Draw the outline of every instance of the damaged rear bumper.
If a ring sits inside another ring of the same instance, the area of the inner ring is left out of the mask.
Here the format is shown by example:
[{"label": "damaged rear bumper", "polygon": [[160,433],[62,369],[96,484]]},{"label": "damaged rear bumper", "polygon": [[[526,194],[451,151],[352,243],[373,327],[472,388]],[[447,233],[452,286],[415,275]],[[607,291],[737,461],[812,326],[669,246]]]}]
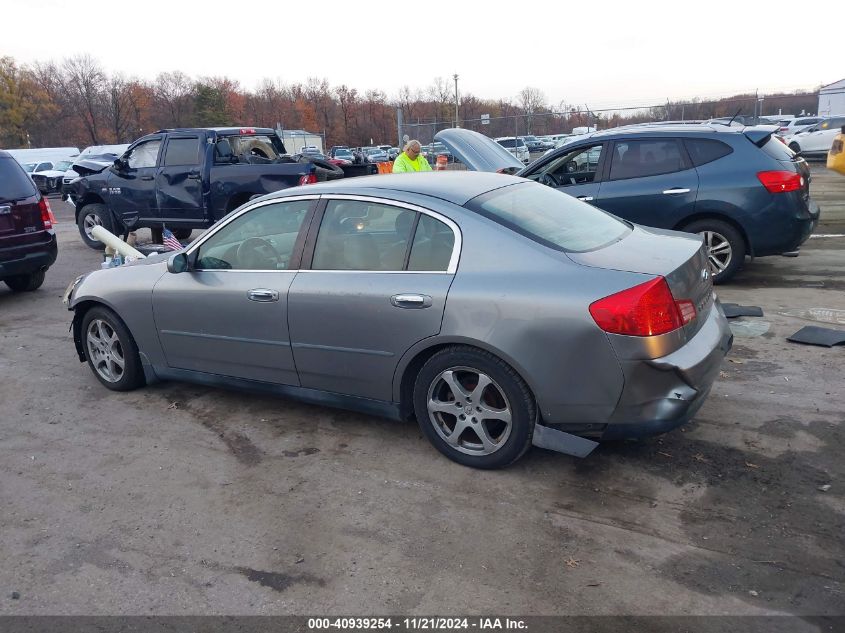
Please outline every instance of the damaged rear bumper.
[{"label": "damaged rear bumper", "polygon": [[652,360],[622,361],[625,384],[621,398],[602,435],[601,440],[632,438],[664,433],[689,421],[700,409],[719,373],[722,362],[732,345],[733,337],[721,307],[717,302],[709,314],[706,322],[690,341],[673,353]]}]

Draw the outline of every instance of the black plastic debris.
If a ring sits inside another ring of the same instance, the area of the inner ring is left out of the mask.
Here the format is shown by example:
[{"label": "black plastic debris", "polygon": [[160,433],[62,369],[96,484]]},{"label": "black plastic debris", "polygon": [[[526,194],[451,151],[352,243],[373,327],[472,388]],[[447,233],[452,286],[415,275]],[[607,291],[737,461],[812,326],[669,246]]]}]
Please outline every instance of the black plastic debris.
[{"label": "black plastic debris", "polygon": [[805,326],[786,339],[793,342],[830,347],[837,345],[845,344],[845,331],[815,326]]},{"label": "black plastic debris", "polygon": [[746,316],[763,317],[763,312],[761,308],[757,306],[744,306],[732,303],[723,303],[722,307],[727,318],[733,318]]}]

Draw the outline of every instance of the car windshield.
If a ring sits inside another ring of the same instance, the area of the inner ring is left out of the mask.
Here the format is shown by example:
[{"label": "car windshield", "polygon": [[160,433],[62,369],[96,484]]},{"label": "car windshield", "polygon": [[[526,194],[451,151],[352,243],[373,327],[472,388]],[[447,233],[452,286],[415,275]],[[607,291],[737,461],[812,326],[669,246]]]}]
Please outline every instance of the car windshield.
[{"label": "car windshield", "polygon": [[513,139],[504,139],[497,141],[502,146],[507,148],[511,148],[515,147],[515,140]]},{"label": "car windshield", "polygon": [[537,138],[533,136],[527,136],[523,137],[523,140],[527,141],[532,142],[537,140]]},{"label": "car windshield", "polygon": [[469,201],[465,207],[493,220],[533,240],[556,250],[575,252],[589,251],[619,240],[631,231],[631,227],[619,219],[599,209],[552,188],[535,183],[523,183],[497,189]]},{"label": "car windshield", "polygon": [[33,173],[37,163],[27,163],[22,165],[22,166],[27,173]]},{"label": "car windshield", "polygon": [[72,161],[60,161],[54,168],[54,170],[59,171],[65,171],[71,168],[72,164]]},{"label": "car windshield", "polygon": [[352,152],[350,150],[346,149],[335,150],[335,156],[352,156]]}]

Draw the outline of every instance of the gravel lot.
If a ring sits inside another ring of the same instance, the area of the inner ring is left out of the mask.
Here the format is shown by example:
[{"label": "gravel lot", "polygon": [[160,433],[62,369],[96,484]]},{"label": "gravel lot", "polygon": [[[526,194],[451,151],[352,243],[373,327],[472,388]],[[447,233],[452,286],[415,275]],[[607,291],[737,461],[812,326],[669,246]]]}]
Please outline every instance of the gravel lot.
[{"label": "gravel lot", "polygon": [[[799,346],[785,338],[810,321],[781,313],[810,307],[845,310],[845,238],[810,239],[798,259],[766,258],[750,263],[731,286],[718,288],[721,300],[762,306],[765,317],[743,321],[769,326],[761,336],[736,335],[735,346],[708,401],[692,423],[660,438],[602,445],[584,461],[536,449],[505,472],[479,472],[450,463],[429,445],[414,426],[278,399],[174,383],[160,384],[127,394],[109,393],[76,358],[60,294],[75,275],[98,266],[101,257],[79,241],[70,207],[56,200],[60,256],[39,292],[19,296],[0,288],[0,535],[0,614],[373,614],[384,613],[641,614],[845,614],[845,414],[842,407],[845,349]],[[815,166],[819,192],[843,209],[845,179]],[[832,216],[819,228],[822,233],[845,232],[845,217]]]}]

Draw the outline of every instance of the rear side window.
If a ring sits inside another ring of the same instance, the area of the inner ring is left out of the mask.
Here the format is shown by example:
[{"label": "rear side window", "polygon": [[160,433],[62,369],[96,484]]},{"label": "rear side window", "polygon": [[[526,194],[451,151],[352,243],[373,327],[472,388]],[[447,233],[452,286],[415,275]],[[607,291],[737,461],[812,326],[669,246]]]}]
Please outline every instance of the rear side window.
[{"label": "rear side window", "polygon": [[694,166],[700,166],[716,160],[733,152],[732,148],[726,144],[719,141],[706,139],[685,139],[684,142]]},{"label": "rear side window", "polygon": [[761,146],[762,151],[764,152],[772,158],[779,161],[794,161],[797,155],[784,143],[773,136],[770,136],[766,143]]},{"label": "rear side window", "polygon": [[196,136],[192,138],[171,138],[168,143],[164,159],[164,166],[184,165],[187,166],[199,164],[199,140]]},{"label": "rear side window", "polygon": [[631,231],[630,227],[620,220],[586,203],[555,189],[536,183],[525,183],[500,188],[471,200],[466,207],[518,233],[555,250],[577,252],[593,250],[618,240]]},{"label": "rear side window", "polygon": [[407,270],[416,271],[447,271],[453,253],[455,236],[452,229],[442,222],[423,213],[420,217],[412,245]]},{"label": "rear side window", "polygon": [[615,143],[611,159],[610,180],[624,179],[657,175],[681,171],[684,167],[678,143],[673,139],[634,140]]},{"label": "rear side window", "polygon": [[0,157],[0,201],[11,201],[36,195],[37,192],[33,183],[30,178],[19,164],[12,157]]}]

